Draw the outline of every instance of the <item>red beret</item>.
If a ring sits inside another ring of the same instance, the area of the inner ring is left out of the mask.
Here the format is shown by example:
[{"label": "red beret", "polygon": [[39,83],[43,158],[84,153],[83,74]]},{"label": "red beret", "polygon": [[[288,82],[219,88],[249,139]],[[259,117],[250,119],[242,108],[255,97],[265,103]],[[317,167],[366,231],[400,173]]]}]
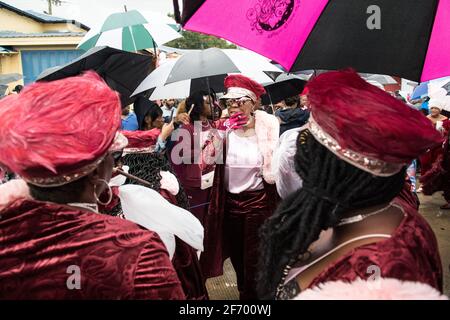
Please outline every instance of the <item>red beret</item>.
[{"label": "red beret", "polygon": [[227,94],[221,98],[223,99],[234,98],[239,98],[244,96],[248,96],[254,100],[259,99],[262,95],[266,93],[264,87],[255,81],[247,77],[240,74],[233,74],[235,75],[230,75],[226,77],[224,81],[224,85],[227,90]]},{"label": "red beret", "polygon": [[407,165],[414,159],[428,150],[442,142],[441,136],[428,119],[420,112],[414,109],[380,89],[366,82],[355,72],[351,70],[330,72],[319,75],[308,83],[311,108],[310,130],[317,140],[342,159],[351,163],[359,168],[380,176],[388,176],[399,172],[403,166]]}]

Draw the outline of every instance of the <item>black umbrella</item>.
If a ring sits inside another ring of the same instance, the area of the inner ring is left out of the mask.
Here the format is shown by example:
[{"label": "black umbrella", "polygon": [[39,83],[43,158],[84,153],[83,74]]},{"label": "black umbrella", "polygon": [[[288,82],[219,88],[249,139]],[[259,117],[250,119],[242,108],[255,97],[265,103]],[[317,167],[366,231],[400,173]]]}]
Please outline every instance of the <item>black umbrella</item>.
[{"label": "black umbrella", "polygon": [[107,47],[94,47],[78,58],[67,64],[62,66],[48,69],[39,75],[37,81],[51,81],[73,76],[80,74],[84,71],[89,70],[94,70],[103,78],[110,87],[120,93],[122,106],[132,104],[137,97],[130,98],[131,95],[138,86],[154,68],[151,57],[145,55],[124,51],[118,49]]},{"label": "black umbrella", "polygon": [[275,104],[287,98],[300,94],[303,90],[307,81],[296,75],[283,73],[276,78],[275,82],[264,86],[267,93],[262,98],[262,104],[265,105]]},{"label": "black umbrella", "polygon": [[157,87],[147,90],[149,91],[144,92],[149,95],[151,100],[157,100],[174,98],[177,99],[183,99],[198,91],[212,91],[216,93],[226,91],[224,84],[224,79],[229,75],[225,74],[223,75],[218,75],[209,77],[192,79],[170,84],[165,86]]}]

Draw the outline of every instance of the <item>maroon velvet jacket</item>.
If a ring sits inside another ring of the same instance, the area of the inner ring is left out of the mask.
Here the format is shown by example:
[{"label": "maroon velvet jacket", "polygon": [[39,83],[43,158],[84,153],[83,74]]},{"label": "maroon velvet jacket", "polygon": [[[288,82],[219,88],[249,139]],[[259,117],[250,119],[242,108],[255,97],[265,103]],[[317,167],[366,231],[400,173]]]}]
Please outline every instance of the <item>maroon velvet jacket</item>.
[{"label": "maroon velvet jacket", "polygon": [[[0,212],[0,299],[181,299],[185,298],[179,281],[164,245],[156,233],[146,230],[131,222],[121,219],[52,203],[27,200],[17,200]],[[71,289],[67,285],[73,283],[75,271],[72,266],[79,269],[81,289]]]},{"label": "maroon velvet jacket", "polygon": [[353,281],[357,278],[368,279],[374,274],[367,270],[371,266],[378,266],[381,272],[380,276],[384,278],[395,278],[400,280],[421,282],[429,285],[442,292],[443,288],[443,280],[442,267],[436,238],[431,228],[422,216],[417,212],[413,198],[407,196],[404,190],[394,201],[401,206],[405,215],[404,219],[391,238],[362,246],[356,248],[333,263],[313,280],[309,287],[311,288],[325,282],[341,280],[347,282]]},{"label": "maroon velvet jacket", "polygon": [[445,139],[444,143],[444,147],[439,149],[440,155],[439,153],[435,160],[431,165],[431,169],[429,170],[421,176],[421,180],[424,194],[427,195],[431,195],[435,192],[440,191],[444,191],[444,196],[445,200],[450,201],[450,120],[446,120],[442,123],[445,130],[444,135]]}]

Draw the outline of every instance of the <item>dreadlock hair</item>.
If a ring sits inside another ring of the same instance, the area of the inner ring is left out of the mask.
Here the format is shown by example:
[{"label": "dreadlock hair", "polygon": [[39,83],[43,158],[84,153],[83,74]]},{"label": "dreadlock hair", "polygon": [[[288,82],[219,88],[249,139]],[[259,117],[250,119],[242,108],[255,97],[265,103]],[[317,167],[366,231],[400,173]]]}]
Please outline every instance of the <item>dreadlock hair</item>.
[{"label": "dreadlock hair", "polygon": [[[160,171],[168,171],[175,175],[173,170],[169,162],[164,154],[154,152],[152,153],[128,154],[123,157],[123,163],[130,167],[129,173],[150,183],[153,190],[159,192],[161,188],[161,178]],[[187,196],[179,181],[180,190],[176,197],[178,206],[187,210],[190,208]],[[128,184],[136,184],[143,185],[135,180],[127,179],[125,183]]]},{"label": "dreadlock hair", "polygon": [[359,169],[340,159],[317,141],[307,129],[299,134],[297,141],[297,150],[294,158],[296,171],[303,180],[303,187],[286,198],[280,205],[274,215],[267,220],[260,230],[261,243],[257,291],[261,299],[271,299],[275,298],[277,288],[282,278],[284,268],[306,254],[311,244],[318,239],[321,231],[336,226],[345,213],[350,210],[364,208],[389,202],[400,193],[405,181],[405,169],[390,177],[378,177]]}]

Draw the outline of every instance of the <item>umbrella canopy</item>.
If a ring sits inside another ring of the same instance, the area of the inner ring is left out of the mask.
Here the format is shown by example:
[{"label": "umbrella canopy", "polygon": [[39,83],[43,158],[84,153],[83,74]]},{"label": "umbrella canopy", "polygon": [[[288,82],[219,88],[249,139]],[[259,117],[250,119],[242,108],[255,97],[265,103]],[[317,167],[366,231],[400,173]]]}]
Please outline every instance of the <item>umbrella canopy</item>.
[{"label": "umbrella canopy", "polygon": [[360,74],[365,80],[370,81],[375,81],[380,84],[385,85],[393,84],[397,84],[397,82],[393,77],[386,75],[368,74]]},{"label": "umbrella canopy", "polygon": [[43,72],[36,81],[51,81],[73,76],[77,75],[87,70],[94,70],[103,78],[110,87],[120,93],[121,97],[122,107],[134,102],[135,98],[130,98],[131,94],[136,88],[154,68],[152,60],[150,56],[128,52],[108,47],[96,47],[91,49],[80,57],[65,65],[48,69]]},{"label": "umbrella canopy", "polygon": [[7,92],[8,87],[7,85],[0,85],[0,98],[6,95],[6,90]]},{"label": "umbrella canopy", "polygon": [[185,80],[165,85],[165,83],[173,67],[177,61],[175,60],[168,60],[156,69],[149,75],[146,78],[136,89],[132,96],[146,92],[146,94],[151,94],[150,100],[167,99],[184,99],[196,91],[203,90],[207,90],[209,88],[216,92],[220,92],[224,91],[224,78],[228,75],[225,74],[208,77]]},{"label": "umbrella canopy", "polygon": [[366,81],[367,82],[374,86],[375,86],[382,90],[385,90],[384,86],[379,82],[374,80],[365,79]]},{"label": "umbrella canopy", "polygon": [[227,49],[210,48],[205,50],[194,50],[181,56],[174,65],[167,79],[166,84],[184,80],[207,77],[224,74],[237,73],[242,73],[247,76],[260,83],[269,82],[270,78],[264,73],[269,71],[282,72],[278,67],[270,63],[270,60],[255,53],[247,50]]},{"label": "umbrella canopy", "polygon": [[174,29],[175,22],[169,23],[166,18],[159,17],[157,14],[152,14],[147,20],[142,14],[135,10],[119,13],[115,13],[111,15],[100,25],[92,28],[85,36],[78,46],[79,49],[86,50],[96,46],[107,46],[128,51],[134,52],[138,50],[152,48],[178,38],[182,36]]},{"label": "umbrella canopy", "polygon": [[227,74],[222,75],[218,75],[209,77],[185,80],[173,83],[166,85],[156,87],[149,91],[153,93],[151,93],[150,100],[166,99],[183,99],[187,97],[193,93],[202,90],[207,92],[210,90],[216,93],[225,91],[224,84],[224,80]]},{"label": "umbrella canopy", "polygon": [[283,73],[280,69],[272,64],[265,58],[257,54],[245,50],[225,49],[210,48],[205,50],[197,50],[189,52],[176,60],[170,60],[164,63],[152,72],[139,86],[132,95],[135,95],[147,91],[152,92],[151,99],[185,98],[195,91],[212,89],[216,92],[220,92],[224,91],[224,85],[223,80],[228,74],[237,73],[241,73],[260,83],[274,82],[267,74],[269,71]]},{"label": "umbrella canopy", "polygon": [[444,88],[447,92],[447,94],[445,95],[449,96],[450,94],[450,82],[446,83],[442,88]]},{"label": "umbrella canopy", "polygon": [[285,99],[286,98],[298,95],[302,92],[307,82],[304,78],[296,75],[283,73],[276,78],[275,82],[264,86],[265,87],[267,94],[262,97],[262,104],[264,105],[275,104]]},{"label": "umbrella canopy", "polygon": [[259,1],[251,0],[191,0],[184,1],[181,22],[185,29],[219,36],[277,61],[290,72],[305,69],[320,69],[333,70],[350,67],[354,68],[359,72],[393,75],[416,81],[424,81],[450,75],[450,0],[399,0],[395,1],[381,0],[376,1],[364,0],[263,0]]},{"label": "umbrella canopy", "polygon": [[21,74],[16,73],[12,73],[10,74],[0,74],[0,85],[6,85],[13,82],[20,80],[23,78]]},{"label": "umbrella canopy", "polygon": [[428,82],[422,82],[415,88],[412,94],[411,99],[416,100],[428,95]]},{"label": "umbrella canopy", "polygon": [[450,81],[450,77],[442,77],[444,78],[435,79],[428,81],[420,83],[414,90],[411,99],[417,99],[429,96],[431,91],[440,91],[444,92],[444,90],[448,92],[448,88]]},{"label": "umbrella canopy", "polygon": [[441,80],[428,81],[428,95],[430,99],[429,102],[429,107],[432,107],[435,102],[441,107],[441,112],[446,116],[450,110],[450,95],[448,92],[448,88],[450,85],[447,79],[439,79]]}]

